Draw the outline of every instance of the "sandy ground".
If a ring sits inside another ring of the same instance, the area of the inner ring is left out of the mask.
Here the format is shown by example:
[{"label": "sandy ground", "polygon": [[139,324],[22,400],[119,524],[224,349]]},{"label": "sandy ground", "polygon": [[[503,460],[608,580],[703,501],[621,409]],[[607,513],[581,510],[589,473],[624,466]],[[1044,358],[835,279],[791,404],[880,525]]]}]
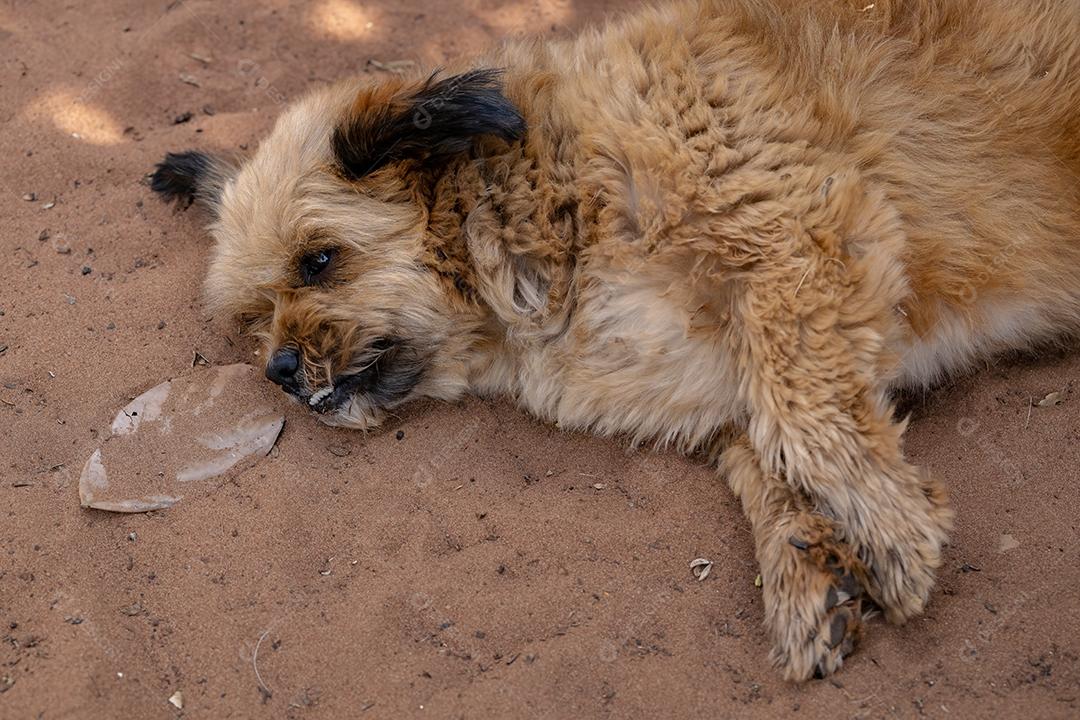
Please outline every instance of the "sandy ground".
[{"label": "sandy ground", "polygon": [[[947,480],[959,520],[928,615],[900,629],[875,620],[861,649],[833,681],[786,685],[768,665],[749,531],[731,495],[715,473],[677,456],[627,452],[613,442],[559,433],[503,405],[479,402],[412,407],[380,434],[368,436],[324,428],[292,407],[276,452],[258,467],[166,512],[125,517],[78,508],[77,473],[116,410],[139,392],[189,369],[194,350],[218,364],[252,360],[253,345],[203,309],[198,290],[209,249],[192,213],[178,214],[151,197],[143,176],[167,149],[253,147],[284,104],[310,86],[369,68],[368,60],[436,63],[517,31],[561,33],[613,11],[619,2],[352,2],[333,0],[289,6],[282,2],[0,2],[0,218],[0,548],[0,718],[493,717],[1077,717],[1080,712],[1080,484],[1080,353],[1075,349],[1001,363],[914,402],[908,453]],[[700,555],[717,563],[704,583],[692,579],[687,563]],[[1062,405],[1031,408],[1031,402],[1057,391]],[[179,689],[183,710],[166,702]]]}]

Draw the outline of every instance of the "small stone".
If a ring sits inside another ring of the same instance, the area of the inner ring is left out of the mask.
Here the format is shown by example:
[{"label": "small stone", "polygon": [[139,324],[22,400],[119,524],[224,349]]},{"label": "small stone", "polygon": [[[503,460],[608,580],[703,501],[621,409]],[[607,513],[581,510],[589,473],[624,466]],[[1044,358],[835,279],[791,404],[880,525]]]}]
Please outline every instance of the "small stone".
[{"label": "small stone", "polygon": [[178,709],[183,709],[183,697],[181,691],[177,690],[173,695],[168,698],[168,702]]},{"label": "small stone", "polygon": [[83,266],[81,270],[81,274],[84,276],[88,275],[92,272],[92,268],[89,266]]},{"label": "small stone", "polygon": [[175,125],[183,124],[189,122],[194,116],[192,112],[186,111],[174,117],[172,122]]},{"label": "small stone", "polygon": [[166,326],[166,322],[164,320],[160,320],[157,326],[158,331],[159,330],[163,330]]},{"label": "small stone", "polygon": [[125,615],[132,617],[139,615],[146,611],[140,602],[136,602],[128,606],[121,608],[120,612]]},{"label": "small stone", "polygon": [[340,446],[332,445],[328,447],[330,453],[338,457],[345,457],[351,455],[351,449],[344,446]]},{"label": "small stone", "polygon": [[133,531],[128,534],[127,539],[132,542],[136,541],[137,537],[136,532]]},{"label": "small stone", "polygon": [[402,430],[398,430],[395,435],[396,439],[396,440],[400,441],[401,440],[405,437],[405,432]]}]

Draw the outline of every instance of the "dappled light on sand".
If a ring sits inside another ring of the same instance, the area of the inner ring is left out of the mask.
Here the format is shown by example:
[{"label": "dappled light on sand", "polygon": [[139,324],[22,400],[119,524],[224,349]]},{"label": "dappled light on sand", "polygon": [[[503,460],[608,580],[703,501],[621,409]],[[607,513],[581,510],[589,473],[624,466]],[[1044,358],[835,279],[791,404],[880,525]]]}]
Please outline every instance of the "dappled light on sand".
[{"label": "dappled light on sand", "polygon": [[39,122],[46,119],[60,131],[76,140],[96,145],[118,145],[123,139],[123,131],[120,123],[104,110],[80,99],[78,95],[68,90],[54,90],[35,100],[26,111],[27,119]]},{"label": "dappled light on sand", "polygon": [[340,40],[357,40],[369,35],[374,23],[373,13],[350,0],[324,0],[313,6],[309,13],[309,23],[319,32]]}]

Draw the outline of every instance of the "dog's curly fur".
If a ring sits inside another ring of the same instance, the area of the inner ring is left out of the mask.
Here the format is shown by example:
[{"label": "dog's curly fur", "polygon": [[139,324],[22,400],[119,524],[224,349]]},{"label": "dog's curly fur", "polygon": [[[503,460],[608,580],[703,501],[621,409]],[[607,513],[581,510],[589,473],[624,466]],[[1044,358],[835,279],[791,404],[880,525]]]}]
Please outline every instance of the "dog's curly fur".
[{"label": "dog's curly fur", "polygon": [[927,601],[952,517],[941,485],[905,459],[889,393],[898,387],[927,385],[990,354],[1074,334],[1080,325],[1080,4],[1064,0],[700,0],[647,9],[564,42],[514,42],[454,70],[382,82],[352,81],[317,91],[288,110],[253,158],[239,163],[198,153],[171,155],[159,166],[152,186],[166,196],[192,198],[209,209],[215,245],[207,285],[211,304],[248,322],[270,350],[297,350],[300,368],[278,381],[330,423],[369,429],[384,410],[418,396],[454,399],[468,392],[511,397],[535,415],[562,426],[715,454],[753,528],[775,661],[791,679],[837,670],[861,633],[862,601],[871,599],[896,623],[918,614]]}]

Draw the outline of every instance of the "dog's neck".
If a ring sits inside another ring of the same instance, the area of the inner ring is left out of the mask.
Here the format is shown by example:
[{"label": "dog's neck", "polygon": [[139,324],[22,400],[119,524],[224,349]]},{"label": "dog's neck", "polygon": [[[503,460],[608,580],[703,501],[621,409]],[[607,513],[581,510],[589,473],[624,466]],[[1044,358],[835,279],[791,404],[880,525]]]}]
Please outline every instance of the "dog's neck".
[{"label": "dog's neck", "polygon": [[551,177],[547,158],[538,157],[539,138],[532,136],[524,143],[481,142],[474,156],[458,160],[428,177],[423,197],[428,214],[424,261],[452,287],[454,294],[492,320],[497,333],[524,339],[530,336],[550,337],[563,331],[573,304],[572,278],[577,254],[583,244],[582,223],[574,186]]}]

